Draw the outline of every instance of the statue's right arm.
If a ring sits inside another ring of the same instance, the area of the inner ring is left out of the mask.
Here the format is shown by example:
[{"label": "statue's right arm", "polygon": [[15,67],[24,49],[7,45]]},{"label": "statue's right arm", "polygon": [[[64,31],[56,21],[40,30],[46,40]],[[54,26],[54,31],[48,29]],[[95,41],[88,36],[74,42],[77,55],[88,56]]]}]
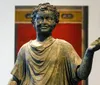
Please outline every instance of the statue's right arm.
[{"label": "statue's right arm", "polygon": [[14,76],[13,76],[11,80],[9,81],[8,85],[20,85],[20,83],[21,83],[19,79]]}]

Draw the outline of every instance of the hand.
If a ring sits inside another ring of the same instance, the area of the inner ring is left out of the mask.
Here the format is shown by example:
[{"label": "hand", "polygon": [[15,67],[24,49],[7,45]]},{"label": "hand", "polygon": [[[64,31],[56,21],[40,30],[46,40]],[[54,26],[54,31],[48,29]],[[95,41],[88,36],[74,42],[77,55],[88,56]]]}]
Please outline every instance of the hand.
[{"label": "hand", "polygon": [[7,84],[10,85],[17,85],[16,81],[11,81]]},{"label": "hand", "polygon": [[92,43],[90,45],[88,49],[89,50],[93,52],[94,52],[100,49],[100,37]]}]

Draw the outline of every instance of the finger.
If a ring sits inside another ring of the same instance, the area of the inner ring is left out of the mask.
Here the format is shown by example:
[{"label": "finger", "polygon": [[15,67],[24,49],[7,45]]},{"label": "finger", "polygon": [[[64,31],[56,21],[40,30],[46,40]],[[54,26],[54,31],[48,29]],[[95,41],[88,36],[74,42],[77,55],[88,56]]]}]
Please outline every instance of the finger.
[{"label": "finger", "polygon": [[98,39],[94,41],[91,45],[96,45],[100,44],[100,36]]},{"label": "finger", "polygon": [[98,39],[100,40],[100,36]]},{"label": "finger", "polygon": [[100,36],[98,39],[98,40],[100,44]]},{"label": "finger", "polygon": [[90,45],[97,45],[98,43],[98,41],[96,40]]}]

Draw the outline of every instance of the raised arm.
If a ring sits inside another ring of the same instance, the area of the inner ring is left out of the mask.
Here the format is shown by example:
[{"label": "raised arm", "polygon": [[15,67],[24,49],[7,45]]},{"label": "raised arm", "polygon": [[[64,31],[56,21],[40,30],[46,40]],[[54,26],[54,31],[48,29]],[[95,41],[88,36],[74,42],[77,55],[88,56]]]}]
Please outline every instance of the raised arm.
[{"label": "raised arm", "polygon": [[93,42],[89,47],[89,49],[88,47],[83,58],[82,62],[80,66],[77,70],[77,75],[80,79],[84,80],[87,79],[88,75],[89,76],[91,70],[93,58],[94,52],[100,49],[100,38],[99,38]]}]

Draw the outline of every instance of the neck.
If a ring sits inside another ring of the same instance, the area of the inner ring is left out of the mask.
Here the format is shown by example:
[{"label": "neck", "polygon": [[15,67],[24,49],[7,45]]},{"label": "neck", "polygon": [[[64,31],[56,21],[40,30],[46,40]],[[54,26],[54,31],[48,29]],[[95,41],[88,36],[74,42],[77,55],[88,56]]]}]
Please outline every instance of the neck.
[{"label": "neck", "polygon": [[50,34],[44,33],[37,33],[36,39],[38,39],[36,40],[42,42],[43,41],[49,37],[51,36],[51,32]]}]

